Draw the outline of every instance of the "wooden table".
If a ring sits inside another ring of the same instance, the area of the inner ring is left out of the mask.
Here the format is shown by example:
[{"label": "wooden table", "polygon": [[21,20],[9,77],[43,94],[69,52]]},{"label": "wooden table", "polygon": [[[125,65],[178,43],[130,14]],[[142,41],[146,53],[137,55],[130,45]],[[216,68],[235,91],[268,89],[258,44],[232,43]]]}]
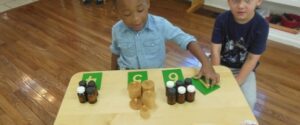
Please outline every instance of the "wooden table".
[{"label": "wooden table", "polygon": [[[99,91],[98,102],[95,104],[90,104],[88,103],[80,104],[76,92],[76,88],[78,87],[78,83],[82,78],[83,72],[75,74],[71,79],[55,121],[54,125],[133,125],[240,125],[245,120],[251,120],[256,121],[256,120],[241,91],[232,74],[228,68],[220,66],[215,67],[215,69],[221,76],[220,88],[212,93],[205,95],[197,91],[196,93],[195,102],[191,103],[187,102],[183,104],[168,105],[166,100],[164,84],[162,74],[162,69],[153,69],[141,70],[148,72],[148,79],[155,81],[156,100],[157,108],[151,112],[151,117],[146,120],[141,118],[138,111],[130,108],[129,103],[130,99],[127,92],[127,73],[133,70],[103,71],[99,71],[103,73],[101,90]],[[191,68],[181,68],[184,77],[192,77],[199,70]]]}]

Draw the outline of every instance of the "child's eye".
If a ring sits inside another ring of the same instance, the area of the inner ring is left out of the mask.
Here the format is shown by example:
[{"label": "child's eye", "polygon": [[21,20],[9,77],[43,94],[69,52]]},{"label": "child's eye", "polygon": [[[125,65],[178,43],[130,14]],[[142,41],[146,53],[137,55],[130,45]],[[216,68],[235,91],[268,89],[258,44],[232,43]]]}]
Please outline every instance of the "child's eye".
[{"label": "child's eye", "polygon": [[143,9],[138,9],[138,12],[143,12],[145,10]]},{"label": "child's eye", "polygon": [[130,14],[124,14],[125,18],[126,17],[130,16]]},{"label": "child's eye", "polygon": [[[237,4],[241,2],[243,0],[233,0],[233,3]],[[244,0],[244,2],[248,4],[251,3],[252,0]]]},{"label": "child's eye", "polygon": [[123,16],[127,17],[131,15],[131,13],[124,13]]}]

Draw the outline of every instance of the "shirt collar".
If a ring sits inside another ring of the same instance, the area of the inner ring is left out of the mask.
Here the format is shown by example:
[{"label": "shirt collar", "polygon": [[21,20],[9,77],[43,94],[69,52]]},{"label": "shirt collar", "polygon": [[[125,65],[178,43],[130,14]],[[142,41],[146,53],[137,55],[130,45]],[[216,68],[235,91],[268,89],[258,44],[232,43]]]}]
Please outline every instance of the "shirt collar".
[{"label": "shirt collar", "polygon": [[[148,14],[147,20],[145,25],[143,29],[140,31],[145,30],[149,30],[153,31],[154,29],[154,22],[153,18],[151,14]],[[132,31],[133,31],[133,30],[126,26],[124,22],[122,20],[122,28],[121,32]]]}]

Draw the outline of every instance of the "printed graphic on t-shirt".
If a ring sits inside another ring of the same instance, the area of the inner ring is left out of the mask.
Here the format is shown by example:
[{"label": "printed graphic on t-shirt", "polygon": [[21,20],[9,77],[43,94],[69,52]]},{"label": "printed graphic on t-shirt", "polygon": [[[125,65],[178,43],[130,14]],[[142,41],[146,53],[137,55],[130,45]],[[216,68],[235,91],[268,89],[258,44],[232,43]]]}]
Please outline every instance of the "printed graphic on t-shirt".
[{"label": "printed graphic on t-shirt", "polygon": [[229,40],[228,37],[227,37],[223,51],[222,57],[221,60],[227,64],[231,64],[237,66],[239,66],[243,64],[246,58],[247,54],[247,50],[245,46],[246,45],[245,42],[244,38],[242,37],[239,39],[235,41],[233,40]]}]

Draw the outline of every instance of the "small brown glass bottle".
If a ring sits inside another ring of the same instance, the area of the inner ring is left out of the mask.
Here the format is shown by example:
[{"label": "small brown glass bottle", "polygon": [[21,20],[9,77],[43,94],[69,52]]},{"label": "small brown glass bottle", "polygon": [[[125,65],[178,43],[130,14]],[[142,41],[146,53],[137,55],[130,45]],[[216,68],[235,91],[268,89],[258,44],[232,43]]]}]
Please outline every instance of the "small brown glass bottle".
[{"label": "small brown glass bottle", "polygon": [[193,85],[189,85],[187,88],[186,99],[188,102],[193,102],[195,98],[195,87]]},{"label": "small brown glass bottle", "polygon": [[169,105],[173,105],[176,104],[176,89],[174,88],[168,88],[167,91],[167,102]]},{"label": "small brown glass bottle", "polygon": [[[168,96],[168,89],[171,88],[175,88],[175,84],[174,81],[167,81],[166,84],[166,96]],[[176,88],[175,90],[175,96],[176,94]]]},{"label": "small brown glass bottle", "polygon": [[97,90],[95,81],[92,80],[88,82],[87,87],[91,87],[95,88],[96,91],[95,92],[98,97],[98,91]]},{"label": "small brown glass bottle", "polygon": [[87,87],[86,92],[87,90],[87,98],[89,103],[92,104],[96,103],[97,101],[97,95],[95,91],[97,91],[95,88],[91,87]]},{"label": "small brown glass bottle", "polygon": [[85,92],[85,87],[81,86],[80,86],[78,87],[77,88],[77,93],[79,100],[80,103],[84,103],[87,102],[87,98]]},{"label": "small brown glass bottle", "polygon": [[179,104],[183,104],[185,102],[185,98],[186,88],[183,86],[179,86],[177,90],[177,101]]}]

